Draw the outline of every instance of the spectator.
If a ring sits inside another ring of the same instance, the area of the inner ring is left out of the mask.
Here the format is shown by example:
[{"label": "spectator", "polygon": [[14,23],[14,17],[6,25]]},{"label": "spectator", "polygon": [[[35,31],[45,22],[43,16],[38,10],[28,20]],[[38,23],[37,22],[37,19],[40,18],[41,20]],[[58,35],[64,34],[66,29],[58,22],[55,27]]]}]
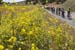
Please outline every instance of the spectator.
[{"label": "spectator", "polygon": [[58,15],[58,6],[56,9],[56,15]]},{"label": "spectator", "polygon": [[71,19],[71,16],[70,7],[67,12],[67,15],[68,19]]},{"label": "spectator", "polygon": [[58,8],[58,14],[60,17],[61,9],[61,8]]},{"label": "spectator", "polygon": [[62,8],[61,13],[62,17],[65,18],[65,12],[64,8]]},{"label": "spectator", "polygon": [[38,0],[33,0],[33,3],[34,5],[38,3]]},{"label": "spectator", "polygon": [[31,0],[26,0],[26,4],[30,4],[31,2]]},{"label": "spectator", "polygon": [[46,4],[46,0],[42,0],[41,2],[43,6],[44,5]]},{"label": "spectator", "polygon": [[51,12],[53,12],[53,7],[51,7]]},{"label": "spectator", "polygon": [[62,9],[57,7],[56,10],[56,14],[60,16],[61,10]]},{"label": "spectator", "polygon": [[52,12],[55,13],[55,7],[52,7]]}]

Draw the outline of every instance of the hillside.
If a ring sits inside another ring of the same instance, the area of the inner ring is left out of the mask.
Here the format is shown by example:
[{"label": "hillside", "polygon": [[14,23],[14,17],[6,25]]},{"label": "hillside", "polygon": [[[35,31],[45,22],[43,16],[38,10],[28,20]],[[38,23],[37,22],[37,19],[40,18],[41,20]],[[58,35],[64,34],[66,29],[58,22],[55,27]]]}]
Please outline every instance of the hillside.
[{"label": "hillside", "polygon": [[63,4],[63,8],[64,6],[66,10],[69,8],[71,8],[72,11],[75,11],[75,0],[68,0]]},{"label": "hillside", "polygon": [[74,32],[75,34],[75,29],[68,25],[64,22],[62,22],[62,21],[55,18],[49,14],[43,9],[40,7],[38,6],[40,5],[35,5],[19,6],[8,6],[7,5],[0,7],[1,14],[2,13],[0,17],[1,17],[0,22],[1,20],[0,31],[0,50],[4,50],[2,49],[7,50],[75,50],[75,43],[73,38],[74,36],[72,35],[75,35]]}]

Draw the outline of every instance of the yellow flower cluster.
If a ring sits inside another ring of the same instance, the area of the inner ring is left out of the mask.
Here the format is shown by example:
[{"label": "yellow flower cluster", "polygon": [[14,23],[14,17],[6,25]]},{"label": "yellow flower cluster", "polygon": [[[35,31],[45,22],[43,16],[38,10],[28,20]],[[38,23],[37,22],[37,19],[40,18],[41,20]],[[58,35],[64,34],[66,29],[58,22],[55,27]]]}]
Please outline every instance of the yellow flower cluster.
[{"label": "yellow flower cluster", "polygon": [[15,38],[17,37],[11,36],[11,38],[9,38],[8,42],[12,42],[10,43],[15,42],[16,42],[17,39]]},{"label": "yellow flower cluster", "polygon": [[0,50],[3,50],[4,48],[4,46],[2,45],[0,45]]},{"label": "yellow flower cluster", "polygon": [[36,44],[32,43],[32,47],[31,50],[38,50],[38,48],[34,45]]},{"label": "yellow flower cluster", "polygon": [[18,50],[22,50],[20,47]]}]

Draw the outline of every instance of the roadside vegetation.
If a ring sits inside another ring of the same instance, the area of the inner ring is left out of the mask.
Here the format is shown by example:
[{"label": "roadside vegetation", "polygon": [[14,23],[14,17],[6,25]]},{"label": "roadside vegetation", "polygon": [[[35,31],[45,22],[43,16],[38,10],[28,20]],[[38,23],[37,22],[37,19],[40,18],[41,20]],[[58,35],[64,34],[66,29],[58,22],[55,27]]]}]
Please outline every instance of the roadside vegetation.
[{"label": "roadside vegetation", "polygon": [[64,22],[61,22],[63,21],[57,19],[50,15],[46,12],[45,11],[45,10],[41,8],[37,5],[21,6],[11,6],[3,5],[5,6],[1,6],[0,9],[0,24],[1,22],[0,27],[0,50],[75,50],[75,47],[74,36],[73,36],[75,32],[75,29],[72,27],[68,25]]}]

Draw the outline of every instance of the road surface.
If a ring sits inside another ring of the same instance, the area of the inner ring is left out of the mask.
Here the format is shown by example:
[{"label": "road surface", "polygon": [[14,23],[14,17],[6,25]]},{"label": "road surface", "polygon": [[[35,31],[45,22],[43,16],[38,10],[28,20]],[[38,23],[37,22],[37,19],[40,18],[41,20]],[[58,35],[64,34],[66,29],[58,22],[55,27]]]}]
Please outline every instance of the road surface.
[{"label": "road surface", "polygon": [[[65,21],[69,25],[75,28],[75,13],[73,12],[71,15],[72,16],[72,20],[70,20],[66,17],[66,18],[62,18],[62,17],[55,14],[53,13],[50,10],[45,9],[48,13],[50,13],[52,16],[56,17],[57,19],[61,19],[62,21]],[[68,13],[65,13],[65,15]],[[66,11],[65,11],[66,12]]]}]

